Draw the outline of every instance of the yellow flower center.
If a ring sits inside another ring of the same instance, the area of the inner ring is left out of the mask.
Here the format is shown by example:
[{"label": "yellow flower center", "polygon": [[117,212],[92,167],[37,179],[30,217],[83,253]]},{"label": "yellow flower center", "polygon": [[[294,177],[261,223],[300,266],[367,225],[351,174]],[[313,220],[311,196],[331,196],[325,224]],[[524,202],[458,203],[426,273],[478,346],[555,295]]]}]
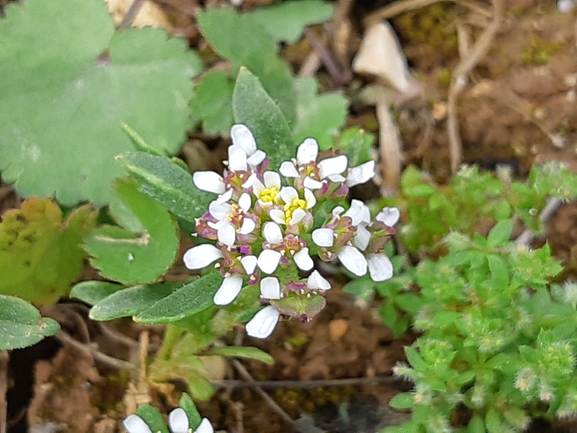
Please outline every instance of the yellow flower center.
[{"label": "yellow flower center", "polygon": [[291,203],[286,203],[284,207],[285,216],[285,220],[288,224],[292,218],[292,215],[296,209],[301,209],[306,210],[306,201],[302,199],[298,198],[294,198]]},{"label": "yellow flower center", "polygon": [[279,189],[275,187],[271,187],[265,189],[260,193],[259,198],[261,201],[266,202],[274,202],[275,198],[278,196],[279,190]]}]

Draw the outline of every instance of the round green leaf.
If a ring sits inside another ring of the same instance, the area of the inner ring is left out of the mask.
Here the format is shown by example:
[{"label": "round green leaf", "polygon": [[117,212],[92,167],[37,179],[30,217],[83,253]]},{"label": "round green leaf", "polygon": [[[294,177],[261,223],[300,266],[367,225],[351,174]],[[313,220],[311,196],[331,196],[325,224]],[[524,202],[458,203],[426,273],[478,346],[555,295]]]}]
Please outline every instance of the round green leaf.
[{"label": "round green leaf", "polygon": [[127,123],[157,149],[171,153],[176,152],[184,139],[189,122],[187,105],[192,93],[190,78],[202,68],[198,57],[187,50],[185,41],[168,38],[165,30],[148,28],[130,29],[115,33],[112,20],[102,0],[61,0],[54,2],[27,0],[23,5],[8,6],[5,19],[0,19],[0,94],[0,166],[5,180],[13,182],[23,195],[53,196],[60,202],[69,205],[85,200],[98,204],[108,203],[113,194],[110,181],[124,173],[113,157],[134,147],[122,130],[121,123]]}]

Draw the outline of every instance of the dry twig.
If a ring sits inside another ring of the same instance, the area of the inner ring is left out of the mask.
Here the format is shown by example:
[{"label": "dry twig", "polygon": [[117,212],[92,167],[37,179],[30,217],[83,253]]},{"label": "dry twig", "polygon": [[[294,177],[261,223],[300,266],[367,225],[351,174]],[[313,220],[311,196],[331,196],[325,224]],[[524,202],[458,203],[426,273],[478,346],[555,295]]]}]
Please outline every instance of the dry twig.
[{"label": "dry twig", "polygon": [[[293,427],[294,431],[305,433],[285,411],[265,392],[259,387],[255,387],[254,389],[263,399],[272,410],[276,412],[279,416]],[[250,374],[242,364],[238,360],[233,360],[232,363],[235,368],[243,378],[245,380],[248,382],[255,383],[255,381]]]},{"label": "dry twig", "polygon": [[449,148],[451,160],[451,167],[452,173],[456,173],[461,165],[462,157],[462,143],[459,131],[459,126],[457,108],[457,103],[458,97],[465,86],[467,80],[467,76],[485,56],[488,52],[495,37],[501,25],[503,17],[503,0],[493,0],[493,20],[483,32],[472,48],[469,56],[461,60],[453,72],[448,94],[447,115],[447,131],[449,142]]},{"label": "dry twig", "polygon": [[337,379],[315,380],[285,380],[263,381],[257,381],[249,382],[237,380],[210,381],[212,385],[217,388],[232,389],[251,389],[255,388],[270,389],[305,388],[339,387],[343,386],[368,385],[378,383],[393,383],[399,380],[389,375],[384,377],[375,377],[347,378]]}]

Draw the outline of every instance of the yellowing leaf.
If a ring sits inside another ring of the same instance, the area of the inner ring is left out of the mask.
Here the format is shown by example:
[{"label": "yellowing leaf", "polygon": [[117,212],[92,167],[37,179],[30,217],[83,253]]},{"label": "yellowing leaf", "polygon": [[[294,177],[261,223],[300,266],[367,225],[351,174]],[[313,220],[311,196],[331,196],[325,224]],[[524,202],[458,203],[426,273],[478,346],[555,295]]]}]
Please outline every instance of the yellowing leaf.
[{"label": "yellowing leaf", "polygon": [[17,296],[37,304],[51,303],[69,292],[71,285],[80,274],[85,254],[80,246],[82,238],[94,227],[97,212],[89,204],[74,210],[64,221],[61,209],[50,199],[33,197],[24,201],[20,209],[8,211],[0,224],[0,268],[2,272],[0,279],[0,293]]}]

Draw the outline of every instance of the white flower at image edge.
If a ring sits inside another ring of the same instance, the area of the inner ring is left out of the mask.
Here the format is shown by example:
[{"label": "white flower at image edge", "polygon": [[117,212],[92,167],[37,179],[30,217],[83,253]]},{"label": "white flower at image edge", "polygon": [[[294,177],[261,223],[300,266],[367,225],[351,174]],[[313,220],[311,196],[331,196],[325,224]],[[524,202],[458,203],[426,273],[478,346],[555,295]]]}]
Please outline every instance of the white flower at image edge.
[{"label": "white flower at image edge", "polygon": [[[170,412],[168,425],[171,433],[188,433],[190,430],[189,421],[185,411],[181,408],[178,408]],[[150,428],[140,416],[136,415],[129,415],[123,422],[124,427],[128,433],[153,433]],[[212,425],[208,419],[203,418],[199,426],[193,433],[215,433]]]},{"label": "white flower at image edge", "polygon": [[279,319],[280,315],[279,311],[273,306],[269,305],[260,310],[246,325],[246,330],[249,336],[263,339],[269,336],[274,330]]}]

